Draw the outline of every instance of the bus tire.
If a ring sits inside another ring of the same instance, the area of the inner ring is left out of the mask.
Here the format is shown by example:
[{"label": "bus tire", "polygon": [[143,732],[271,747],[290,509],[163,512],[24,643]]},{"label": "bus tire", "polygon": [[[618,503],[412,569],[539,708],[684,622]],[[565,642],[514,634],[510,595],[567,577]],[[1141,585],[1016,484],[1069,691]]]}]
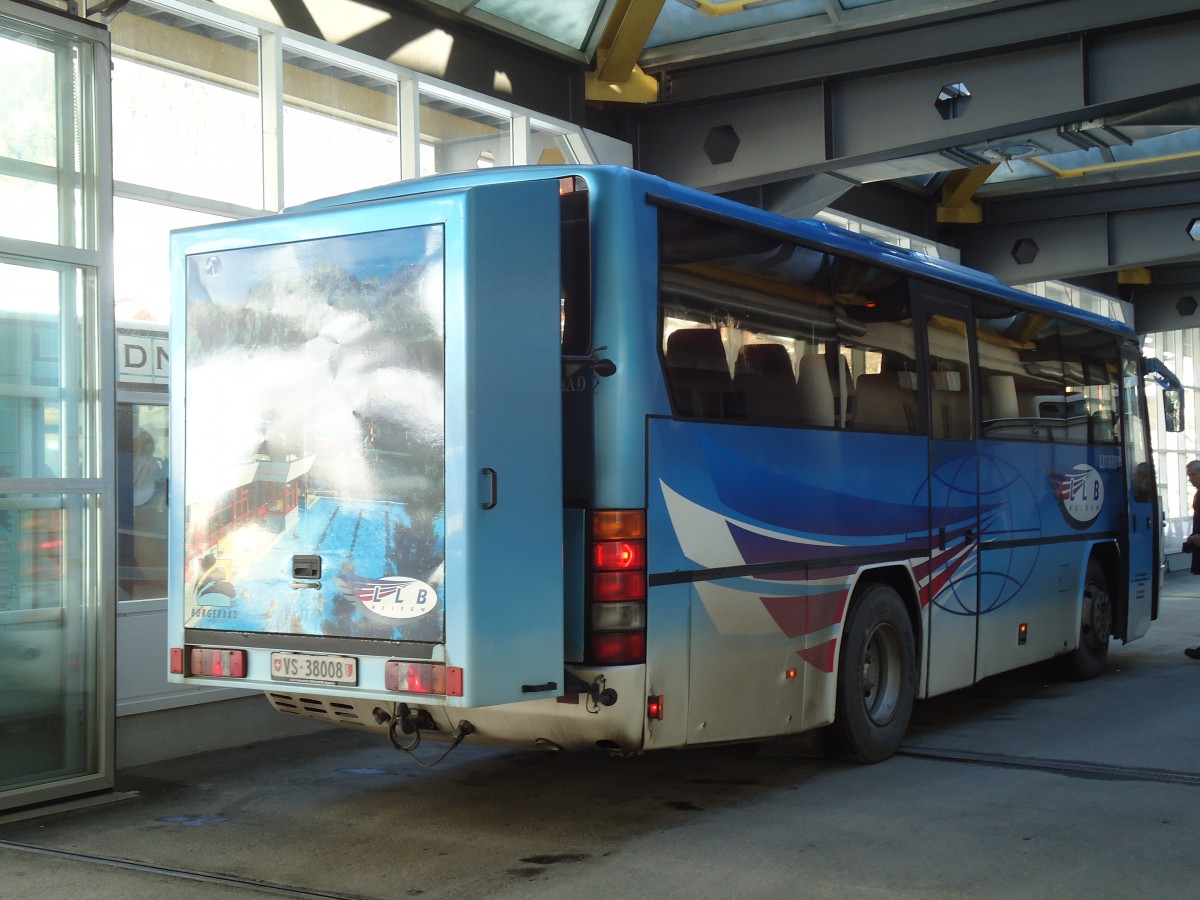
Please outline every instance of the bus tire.
[{"label": "bus tire", "polygon": [[1097,558],[1091,557],[1087,564],[1082,595],[1080,629],[1077,647],[1062,658],[1064,674],[1072,680],[1089,680],[1099,675],[1107,659],[1112,622],[1113,611],[1107,573],[1104,567]]},{"label": "bus tire", "polygon": [[827,733],[827,749],[833,757],[871,764],[887,759],[897,750],[907,730],[915,697],[916,675],[915,646],[912,624],[903,601],[894,588],[873,582],[856,593],[844,624],[837,676],[835,718]]}]

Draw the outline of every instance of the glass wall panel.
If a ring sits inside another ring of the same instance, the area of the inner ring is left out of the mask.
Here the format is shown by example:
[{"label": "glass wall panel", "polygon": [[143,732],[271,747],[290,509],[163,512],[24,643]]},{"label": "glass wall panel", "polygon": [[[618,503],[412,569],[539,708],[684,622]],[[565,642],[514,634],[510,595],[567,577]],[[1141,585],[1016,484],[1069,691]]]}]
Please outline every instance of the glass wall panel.
[{"label": "glass wall panel", "polygon": [[117,411],[118,475],[118,545],[119,565],[118,580],[120,600],[166,597],[167,534],[168,408],[166,404],[121,403]]},{"label": "glass wall panel", "polygon": [[93,434],[86,408],[95,358],[94,339],[84,325],[84,314],[94,293],[95,281],[91,274],[75,267],[50,263],[27,264],[0,256],[0,478],[94,477],[97,434]]},{"label": "glass wall panel", "polygon": [[82,248],[94,231],[80,227],[89,219],[82,207],[85,174],[91,171],[91,159],[82,153],[80,128],[59,130],[63,120],[83,127],[90,122],[73,87],[79,83],[81,67],[91,59],[87,46],[74,42],[56,43],[36,31],[18,30],[0,23],[0,110],[4,110],[4,126],[0,131],[0,236]]},{"label": "glass wall panel", "polygon": [[284,103],[283,114],[284,142],[285,205],[289,205],[401,180],[397,82],[360,73],[284,48]]},{"label": "glass wall panel", "polygon": [[480,108],[472,107],[436,92],[422,89],[420,97],[421,158],[419,171],[422,176],[512,164],[511,118]]},{"label": "glass wall panel", "polygon": [[91,614],[98,604],[98,584],[88,573],[95,573],[94,538],[98,524],[95,497],[63,494],[0,494],[0,790],[36,785],[92,772],[98,761],[94,718],[86,713],[96,707],[95,691],[99,682],[95,615]]},{"label": "glass wall panel", "polygon": [[107,38],[105,30],[31,6],[0,1],[0,279],[0,810],[112,787],[110,607],[112,572],[100,510],[111,508],[112,497],[103,472],[106,405],[101,372],[109,359],[100,340],[103,316],[99,294],[110,249],[107,101]]},{"label": "glass wall panel", "polygon": [[[1179,378],[1184,387],[1185,430],[1181,432],[1167,432],[1162,409],[1161,391],[1152,386],[1148,387],[1147,395],[1151,424],[1155,471],[1167,527],[1164,545],[1167,553],[1177,553],[1184,539],[1192,530],[1192,505],[1194,493],[1186,477],[1185,468],[1189,461],[1200,458],[1200,415],[1196,406],[1199,398],[1196,352],[1198,329],[1187,329],[1178,331],[1149,334],[1144,337],[1144,351],[1147,356],[1157,357]],[[1182,564],[1185,569],[1189,563],[1185,559]]]},{"label": "glass wall panel", "polygon": [[[113,21],[113,125],[114,179],[260,209],[263,201],[262,141],[257,40],[132,1]],[[179,111],[164,128],[162,110]]]},{"label": "glass wall panel", "polygon": [[543,128],[534,123],[530,126],[530,139],[529,164],[563,164],[574,163],[578,161],[564,133],[551,129]]},{"label": "glass wall panel", "polygon": [[488,13],[558,42],[578,49],[582,49],[596,20],[600,0],[558,0],[554,3],[534,2],[527,0],[478,0],[472,6],[479,11]]},{"label": "glass wall panel", "polygon": [[228,218],[175,207],[117,197],[114,202],[114,241],[116,318],[118,322],[148,322],[166,324],[169,318],[170,296],[169,261],[169,232],[174,229],[214,223]]}]

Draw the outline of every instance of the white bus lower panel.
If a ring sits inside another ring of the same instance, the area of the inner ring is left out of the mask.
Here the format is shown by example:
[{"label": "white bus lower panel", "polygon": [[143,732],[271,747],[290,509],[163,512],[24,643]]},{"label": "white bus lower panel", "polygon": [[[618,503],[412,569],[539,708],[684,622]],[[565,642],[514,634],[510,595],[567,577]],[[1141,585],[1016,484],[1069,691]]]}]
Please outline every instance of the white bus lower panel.
[{"label": "white bus lower panel", "polygon": [[386,737],[393,717],[403,702],[408,708],[411,721],[421,722],[421,739],[448,741],[461,722],[468,721],[474,729],[466,743],[518,749],[556,749],[634,752],[643,749],[646,719],[645,670],[642,665],[602,670],[572,670],[572,674],[590,685],[603,675],[605,689],[616,697],[609,706],[585,694],[566,694],[560,697],[486,707],[464,708],[440,705],[435,698],[406,695],[386,699],[330,696],[296,690],[266,692],[269,702],[279,712]]}]

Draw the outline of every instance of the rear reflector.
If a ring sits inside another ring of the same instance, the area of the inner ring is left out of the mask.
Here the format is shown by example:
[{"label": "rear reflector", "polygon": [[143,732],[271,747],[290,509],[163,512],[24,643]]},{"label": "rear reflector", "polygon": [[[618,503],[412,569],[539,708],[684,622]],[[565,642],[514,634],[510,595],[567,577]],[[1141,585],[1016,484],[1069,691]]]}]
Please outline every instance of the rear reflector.
[{"label": "rear reflector", "polygon": [[171,674],[184,674],[184,652],[183,648],[170,648],[169,665],[169,670]]},{"label": "rear reflector", "polygon": [[645,631],[628,633],[614,632],[612,633],[593,633],[590,640],[591,662],[598,664],[620,665],[643,663],[645,659],[646,641]]},{"label": "rear reflector", "polygon": [[648,697],[647,710],[647,717],[652,720],[662,720],[664,716],[663,695],[653,695]]},{"label": "rear reflector", "polygon": [[240,678],[246,677],[246,651],[217,648],[190,647],[189,652],[189,674],[194,676]]},{"label": "rear reflector", "polygon": [[448,667],[442,664],[409,662],[398,660],[389,660],[385,666],[385,686],[387,690],[402,692],[424,694],[436,694],[448,696],[463,696],[463,672],[461,667]]},{"label": "rear reflector", "polygon": [[635,571],[601,572],[593,574],[593,599],[599,603],[628,601],[644,601],[646,593],[644,569]]}]

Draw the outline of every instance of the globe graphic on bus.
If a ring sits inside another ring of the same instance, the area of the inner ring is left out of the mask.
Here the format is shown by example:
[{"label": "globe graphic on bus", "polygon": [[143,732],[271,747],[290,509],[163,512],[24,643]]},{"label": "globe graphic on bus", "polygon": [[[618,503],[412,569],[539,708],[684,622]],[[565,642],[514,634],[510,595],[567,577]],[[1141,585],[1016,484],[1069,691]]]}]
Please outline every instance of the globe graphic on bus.
[{"label": "globe graphic on bus", "polygon": [[[1033,544],[1020,547],[1020,554],[1012,546],[990,549],[973,563],[963,563],[932,602],[936,607],[954,615],[983,615],[1002,607],[1017,595],[1036,569],[1040,555],[1039,546]],[[1042,534],[1042,525],[1038,497],[1025,472],[1006,460],[989,454],[978,457],[978,496],[980,520],[978,530],[972,528],[972,542],[978,544],[981,533],[990,541],[1007,543]],[[927,485],[933,510],[970,506],[976,498],[976,459],[972,454],[948,460],[935,471]],[[914,503],[921,503],[924,487],[914,498]]]}]

